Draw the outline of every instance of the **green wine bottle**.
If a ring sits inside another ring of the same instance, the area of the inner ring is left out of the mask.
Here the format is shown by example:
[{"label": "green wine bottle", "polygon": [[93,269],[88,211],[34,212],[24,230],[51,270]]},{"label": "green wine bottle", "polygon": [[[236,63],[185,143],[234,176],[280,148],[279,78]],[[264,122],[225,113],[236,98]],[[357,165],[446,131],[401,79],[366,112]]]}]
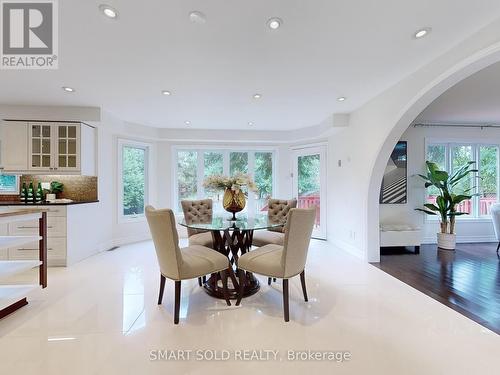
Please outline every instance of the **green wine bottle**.
[{"label": "green wine bottle", "polygon": [[28,190],[27,198],[27,202],[30,203],[34,203],[35,199],[34,193],[33,182],[30,182]]},{"label": "green wine bottle", "polygon": [[25,182],[23,182],[21,190],[20,197],[21,202],[26,203],[27,201],[27,187]]},{"label": "green wine bottle", "polygon": [[43,191],[41,185],[41,184],[39,181],[37,188],[35,198],[36,203],[38,203],[42,202],[43,198]]}]

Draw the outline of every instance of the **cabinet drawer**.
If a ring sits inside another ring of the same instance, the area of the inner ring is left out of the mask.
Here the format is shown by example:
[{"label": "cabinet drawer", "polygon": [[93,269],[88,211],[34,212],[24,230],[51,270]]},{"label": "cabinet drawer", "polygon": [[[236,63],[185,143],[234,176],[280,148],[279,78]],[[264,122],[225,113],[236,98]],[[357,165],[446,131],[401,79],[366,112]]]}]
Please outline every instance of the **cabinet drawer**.
[{"label": "cabinet drawer", "polygon": [[[38,220],[32,220],[30,221],[15,222],[9,224],[9,235],[36,235],[39,233],[39,229]],[[47,222],[47,232],[50,241],[50,237],[62,237],[66,236],[66,217],[48,217]]]},{"label": "cabinet drawer", "polygon": [[48,207],[44,206],[43,208],[47,210],[47,212],[48,218],[53,217],[66,217],[66,207],[64,206],[54,206]]},{"label": "cabinet drawer", "polygon": [[[17,260],[34,259],[38,259],[39,255],[38,242],[33,242],[35,243],[20,246],[13,248],[8,249],[8,256],[9,260]],[[47,253],[48,259],[65,259],[66,255],[66,242],[65,238],[49,238],[47,244]]]}]

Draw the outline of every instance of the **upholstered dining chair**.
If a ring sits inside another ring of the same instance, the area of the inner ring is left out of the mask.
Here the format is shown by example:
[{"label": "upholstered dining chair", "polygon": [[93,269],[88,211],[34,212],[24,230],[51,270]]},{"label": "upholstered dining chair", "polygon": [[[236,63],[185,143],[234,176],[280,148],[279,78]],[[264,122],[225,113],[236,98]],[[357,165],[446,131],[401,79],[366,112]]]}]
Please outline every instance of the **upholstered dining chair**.
[{"label": "upholstered dining chair", "polygon": [[[202,200],[182,200],[181,203],[186,224],[210,223],[212,220],[213,208],[213,203],[211,199],[204,199]],[[199,230],[190,228],[187,228],[189,245],[199,245],[211,248],[213,247],[213,241],[211,233],[208,231]],[[198,279],[199,286],[206,282],[206,276],[204,275]]]},{"label": "upholstered dining chair", "polygon": [[171,209],[156,209],[151,206],[147,206],[145,210],[148,223],[152,236],[160,268],[160,287],[158,301],[159,306],[162,302],[166,278],[176,281],[175,283],[174,324],[178,324],[179,320],[181,285],[182,280],[197,278],[206,274],[221,272],[223,287],[223,292],[227,305],[231,305],[227,288],[227,283],[226,270],[232,271],[228,258],[214,250],[200,245],[193,245],[180,249],[178,244],[179,240],[178,233],[176,228],[175,217]]},{"label": "upholstered dining chair", "polygon": [[[283,245],[284,241],[284,237],[285,226],[290,209],[297,207],[297,200],[295,199],[288,200],[276,199],[271,198],[268,202],[268,220],[273,223],[285,224],[279,227],[271,228],[254,232],[252,243],[253,246],[260,247],[270,244]],[[271,285],[271,278],[268,278],[268,285]]]},{"label": "upholstered dining chair", "polygon": [[493,204],[490,209],[491,214],[493,223],[494,230],[498,243],[497,249],[496,251],[498,255],[500,248],[500,204],[496,203],[498,204]]},{"label": "upholstered dining chair", "polygon": [[304,209],[291,208],[289,213],[284,234],[284,242],[283,246],[275,244],[269,244],[246,253],[238,259],[239,294],[236,306],[240,304],[243,295],[245,278],[244,270],[269,277],[279,278],[283,279],[283,294],[284,316],[285,323],[289,321],[289,301],[288,280],[293,277],[300,274],[300,277],[304,299],[307,303],[308,300],[305,279],[305,267],[310,240],[314,224],[316,212],[316,208]]}]

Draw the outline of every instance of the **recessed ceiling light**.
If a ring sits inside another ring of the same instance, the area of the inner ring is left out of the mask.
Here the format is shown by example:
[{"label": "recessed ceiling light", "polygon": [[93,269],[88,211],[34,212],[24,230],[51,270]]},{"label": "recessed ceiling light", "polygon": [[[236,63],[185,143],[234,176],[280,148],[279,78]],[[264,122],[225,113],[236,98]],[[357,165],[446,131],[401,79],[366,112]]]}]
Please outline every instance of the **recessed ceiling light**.
[{"label": "recessed ceiling light", "polygon": [[75,89],[70,87],[64,86],[61,88],[65,91],[70,93],[75,92]]},{"label": "recessed ceiling light", "polygon": [[101,4],[99,7],[99,10],[107,17],[111,19],[117,19],[118,17],[118,13],[116,9],[110,6],[105,4]]},{"label": "recessed ceiling light", "polygon": [[275,30],[279,28],[282,24],[283,22],[280,18],[274,17],[270,19],[269,19],[267,23],[269,28],[273,30]]},{"label": "recessed ceiling light", "polygon": [[189,125],[192,123],[189,121],[185,121],[185,125]]},{"label": "recessed ceiling light", "polygon": [[416,31],[413,36],[414,36],[415,39],[420,39],[426,36],[430,33],[432,29],[430,27],[426,27]]},{"label": "recessed ceiling light", "polygon": [[248,122],[249,127],[250,126],[253,126],[254,124],[254,123],[250,121],[251,122]]},{"label": "recessed ceiling light", "polygon": [[163,90],[161,91],[162,95],[169,96],[172,94],[170,91],[167,90]]},{"label": "recessed ceiling light", "polygon": [[339,97],[336,99],[340,102],[342,102],[346,100],[346,97],[345,97],[341,96],[343,97]]},{"label": "recessed ceiling light", "polygon": [[253,98],[255,99],[259,99],[263,96],[261,94],[257,93],[253,95]]},{"label": "recessed ceiling light", "polygon": [[193,11],[189,13],[189,18],[191,22],[198,24],[202,24],[206,23],[206,17],[204,13],[197,11]]}]

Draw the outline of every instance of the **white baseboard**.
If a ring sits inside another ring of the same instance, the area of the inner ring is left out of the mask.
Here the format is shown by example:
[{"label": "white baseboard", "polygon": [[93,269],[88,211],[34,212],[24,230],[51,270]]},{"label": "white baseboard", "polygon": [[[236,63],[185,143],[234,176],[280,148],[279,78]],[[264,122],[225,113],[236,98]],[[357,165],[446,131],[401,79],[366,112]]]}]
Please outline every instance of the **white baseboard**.
[{"label": "white baseboard", "polygon": [[337,239],[333,240],[328,241],[340,249],[358,258],[366,261],[366,256],[362,250],[355,246],[344,241]]},{"label": "white baseboard", "polygon": [[[498,242],[498,241],[495,236],[463,236],[457,235],[457,243],[481,243]],[[422,240],[422,244],[436,244],[438,239],[434,236],[430,237],[426,237]]]}]

